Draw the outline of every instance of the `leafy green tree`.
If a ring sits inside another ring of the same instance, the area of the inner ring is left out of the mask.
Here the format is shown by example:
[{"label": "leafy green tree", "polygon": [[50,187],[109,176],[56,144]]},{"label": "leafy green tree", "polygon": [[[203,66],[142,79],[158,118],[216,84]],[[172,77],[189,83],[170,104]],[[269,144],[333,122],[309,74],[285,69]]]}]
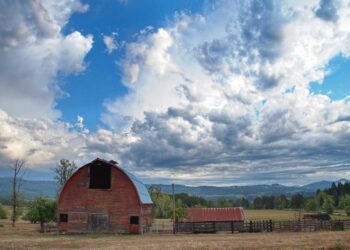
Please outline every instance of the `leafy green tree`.
[{"label": "leafy green tree", "polygon": [[256,209],[263,209],[263,201],[261,197],[256,197],[253,202],[253,208]]},{"label": "leafy green tree", "polygon": [[239,198],[241,199],[236,199],[233,203],[232,205],[235,207],[241,207],[246,208],[246,209],[250,207],[250,203],[249,200],[248,200],[244,198]]},{"label": "leafy green tree", "polygon": [[273,196],[262,196],[262,201],[264,210],[265,209],[273,209],[274,207],[274,203],[275,197]]},{"label": "leafy green tree", "polygon": [[350,206],[350,195],[347,194],[347,195],[341,197],[340,199],[339,206],[337,206],[341,209],[345,209],[345,207]]},{"label": "leafy green tree", "polygon": [[315,199],[313,198],[311,198],[307,200],[305,206],[305,210],[310,212],[312,211],[314,211],[312,212],[317,211],[317,204]]},{"label": "leafy green tree", "polygon": [[325,200],[327,196],[327,194],[323,192],[318,192],[315,198],[315,200],[317,205],[317,209],[321,210],[325,201]]},{"label": "leafy green tree", "polygon": [[305,200],[304,196],[302,194],[298,193],[296,194],[295,194],[291,197],[291,201],[290,204],[291,208],[298,209],[304,208]]},{"label": "leafy green tree", "polygon": [[217,207],[222,208],[228,207],[232,207],[233,206],[231,202],[225,198],[219,198],[217,201]]},{"label": "leafy green tree", "polygon": [[277,209],[281,210],[284,209],[288,208],[289,204],[289,202],[286,196],[285,195],[282,195],[274,197],[274,208]]},{"label": "leafy green tree", "polygon": [[186,207],[207,207],[208,205],[208,203],[204,198],[193,195],[189,195],[185,193],[178,193],[180,194],[175,194],[175,198],[176,200],[179,199],[183,202],[185,208]]},{"label": "leafy green tree", "polygon": [[[175,220],[178,221],[186,216],[186,212],[187,212],[186,208],[185,208],[183,203],[181,199],[177,199],[176,201],[175,216]],[[171,215],[173,210],[171,207]]]},{"label": "leafy green tree", "polygon": [[153,209],[153,217],[158,218],[170,218],[172,214],[172,200],[170,196],[166,194],[161,192],[161,188],[157,185],[153,185],[149,187],[149,191],[151,196],[151,198],[154,204]]},{"label": "leafy green tree", "polygon": [[7,219],[7,212],[5,208],[3,207],[1,203],[0,204],[0,219]]},{"label": "leafy green tree", "polygon": [[350,182],[343,183],[339,182],[340,183],[332,183],[332,186],[329,188],[324,190],[325,193],[332,196],[334,201],[334,205],[337,207],[339,207],[341,202],[342,197],[343,197],[346,195],[350,195]]},{"label": "leafy green tree", "polygon": [[328,214],[332,214],[334,210],[334,202],[332,198],[332,197],[327,195],[326,200],[325,198],[324,203],[322,207],[322,210]]},{"label": "leafy green tree", "polygon": [[344,209],[348,217],[349,215],[350,217],[350,206],[346,206]]},{"label": "leafy green tree", "polygon": [[317,210],[325,212],[329,214],[333,213],[334,207],[334,201],[332,197],[333,196],[328,195],[324,192],[320,192],[316,195],[315,202],[316,200]]},{"label": "leafy green tree", "polygon": [[25,214],[25,218],[33,222],[39,222],[40,224],[40,232],[44,232],[44,227],[45,223],[52,221],[54,221],[56,218],[57,209],[57,205],[56,201],[50,200],[46,198],[40,197],[38,197],[32,202],[26,215]]}]

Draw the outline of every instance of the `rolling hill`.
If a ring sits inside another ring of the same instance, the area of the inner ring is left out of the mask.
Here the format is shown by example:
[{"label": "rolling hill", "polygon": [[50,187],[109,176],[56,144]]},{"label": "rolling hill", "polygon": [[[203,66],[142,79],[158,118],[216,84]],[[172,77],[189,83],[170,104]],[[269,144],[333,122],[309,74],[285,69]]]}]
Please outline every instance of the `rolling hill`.
[{"label": "rolling hill", "polygon": [[[290,196],[296,193],[302,193],[305,195],[313,195],[318,188],[322,190],[331,186],[332,182],[330,181],[320,181],[301,186],[287,186],[279,184],[263,185],[237,186],[218,187],[216,186],[197,186],[197,187],[181,185],[176,185],[175,189],[177,193],[186,193],[191,195],[195,195],[214,200],[221,197],[232,199],[243,197],[250,199],[252,199],[257,196],[268,195],[278,195],[283,194]],[[54,198],[56,194],[56,185],[55,181],[47,181],[28,180],[22,179],[21,190],[25,195],[26,198],[31,199],[37,196],[45,196]],[[0,180],[0,197],[7,197],[11,195],[12,185],[11,178],[3,177]],[[166,185],[160,184],[162,191],[169,194],[172,192],[171,185]],[[348,182],[350,180],[342,179],[337,182]]]}]

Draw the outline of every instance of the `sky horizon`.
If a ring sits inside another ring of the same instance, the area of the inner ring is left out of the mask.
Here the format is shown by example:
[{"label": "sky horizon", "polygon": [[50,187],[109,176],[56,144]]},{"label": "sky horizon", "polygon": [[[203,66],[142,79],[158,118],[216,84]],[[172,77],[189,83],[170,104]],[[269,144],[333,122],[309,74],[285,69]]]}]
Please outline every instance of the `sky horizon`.
[{"label": "sky horizon", "polygon": [[322,180],[350,179],[350,25],[350,0],[344,0],[289,0],[284,1],[192,0],[165,1],[161,0],[107,0],[0,1],[0,88],[0,177],[9,175],[8,166],[18,159],[25,160],[29,179],[52,179],[52,169],[62,157],[74,161],[79,167],[97,158],[119,161],[120,165],[147,183],[172,183],[192,185],[228,185],[273,184],[300,185]]}]

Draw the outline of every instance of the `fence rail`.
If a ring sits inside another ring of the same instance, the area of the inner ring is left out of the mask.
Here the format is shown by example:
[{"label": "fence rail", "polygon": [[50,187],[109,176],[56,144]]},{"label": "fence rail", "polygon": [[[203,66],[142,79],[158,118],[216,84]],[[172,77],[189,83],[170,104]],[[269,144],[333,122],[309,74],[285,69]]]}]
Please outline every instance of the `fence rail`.
[{"label": "fence rail", "polygon": [[327,231],[339,231],[350,230],[350,220],[332,220],[328,221],[314,220],[303,220],[281,221],[275,221],[269,220],[267,221],[260,221],[238,222],[229,221],[221,222],[179,222],[174,224],[175,232],[184,233],[214,233],[222,231],[228,231],[233,233],[238,232],[244,233],[245,232],[304,232]]}]

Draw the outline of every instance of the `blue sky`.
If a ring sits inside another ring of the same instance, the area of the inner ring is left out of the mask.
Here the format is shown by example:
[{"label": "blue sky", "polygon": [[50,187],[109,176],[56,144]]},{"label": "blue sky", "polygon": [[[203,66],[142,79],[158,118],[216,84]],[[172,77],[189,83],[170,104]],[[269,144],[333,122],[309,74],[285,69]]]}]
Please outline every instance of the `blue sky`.
[{"label": "blue sky", "polygon": [[194,13],[199,12],[203,7],[204,1],[194,0],[165,1],[159,0],[151,1],[83,1],[90,5],[90,11],[83,14],[76,14],[72,16],[69,23],[65,28],[66,32],[77,29],[85,33],[93,34],[95,38],[93,47],[85,59],[89,65],[88,69],[82,74],[70,76],[63,80],[64,84],[62,88],[65,92],[69,93],[69,97],[60,99],[58,103],[58,107],[62,112],[62,118],[70,122],[74,122],[79,114],[84,117],[86,127],[94,131],[97,126],[104,126],[100,121],[100,116],[104,109],[103,104],[105,99],[110,99],[124,95],[128,91],[121,82],[121,77],[122,73],[118,64],[122,59],[123,55],[122,48],[110,54],[107,53],[105,44],[102,39],[103,34],[109,35],[113,32],[117,32],[119,41],[129,42],[134,40],[137,33],[148,26],[152,26],[156,29],[163,26],[166,26],[168,21],[171,20],[175,12],[184,11]]},{"label": "blue sky", "polygon": [[332,59],[327,66],[329,72],[323,80],[322,82],[315,82],[310,84],[311,89],[314,93],[321,94],[329,96],[333,100],[340,100],[348,96],[350,92],[350,60],[340,55]]},{"label": "blue sky", "polygon": [[0,176],[9,175],[8,167],[15,159],[24,159],[28,168],[28,178],[52,178],[52,167],[63,157],[82,165],[97,157],[117,160],[122,166],[148,183],[172,183],[198,185],[229,185],[259,183],[303,184],[324,179],[335,180],[350,177],[350,28],[350,6],[348,0],[327,1],[323,0],[248,1],[231,0],[185,0],[169,1],[113,0],[93,1],[77,0],[37,1],[31,0],[24,3],[19,0],[0,3],[0,80]]}]

